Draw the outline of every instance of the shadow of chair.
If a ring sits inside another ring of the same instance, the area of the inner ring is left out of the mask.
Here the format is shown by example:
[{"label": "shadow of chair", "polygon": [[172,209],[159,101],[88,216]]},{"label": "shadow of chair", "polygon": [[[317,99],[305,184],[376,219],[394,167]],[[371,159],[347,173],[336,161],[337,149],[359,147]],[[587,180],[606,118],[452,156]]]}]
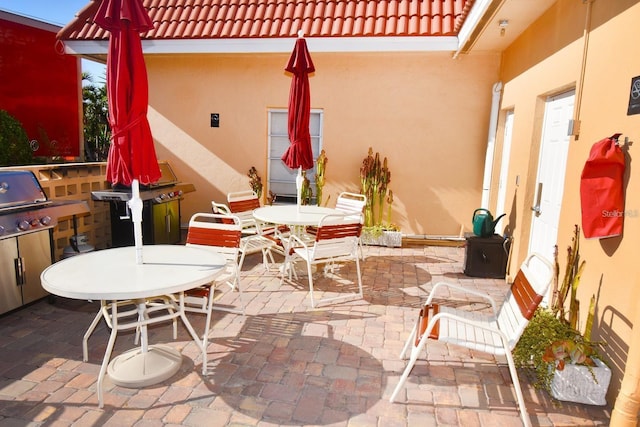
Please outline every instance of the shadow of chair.
[{"label": "shadow of chair", "polygon": [[[434,285],[419,315],[418,320],[405,344],[400,356],[403,360],[410,350],[410,360],[390,398],[391,403],[396,400],[419,356],[425,349],[428,340],[435,340],[498,356],[506,357],[514,387],[522,420],[525,426],[531,426],[512,355],[512,351],[541,301],[548,291],[553,278],[554,270],[550,262],[538,254],[529,255],[522,264],[507,295],[500,306],[487,294],[447,282],[439,282]],[[433,303],[436,292],[442,288],[449,289],[467,294],[482,299],[490,304],[492,309],[490,314],[458,309]]]}]

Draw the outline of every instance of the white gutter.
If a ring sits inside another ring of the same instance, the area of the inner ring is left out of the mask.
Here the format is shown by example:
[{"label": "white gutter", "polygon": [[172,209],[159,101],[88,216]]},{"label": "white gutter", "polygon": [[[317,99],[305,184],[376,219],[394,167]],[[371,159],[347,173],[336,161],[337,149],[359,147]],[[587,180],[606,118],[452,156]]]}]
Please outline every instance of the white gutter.
[{"label": "white gutter", "polygon": [[494,0],[479,0],[474,3],[458,34],[458,45],[453,56],[454,59],[458,57],[462,49],[469,40],[479,23],[481,19],[486,13],[488,8]]},{"label": "white gutter", "polygon": [[503,86],[502,82],[498,82],[493,85],[492,94],[492,103],[491,107],[488,137],[485,161],[484,174],[482,190],[481,208],[489,209],[489,199],[491,187],[491,181],[493,169],[493,164],[495,149],[495,144],[500,103],[501,95]]},{"label": "white gutter", "polygon": [[[457,37],[348,37],[306,38],[309,50],[313,52],[417,52],[454,51],[459,44]],[[142,40],[143,54],[166,54],[179,53],[190,54],[213,53],[290,53],[294,42],[295,38],[246,38],[242,39],[155,40]],[[108,41],[86,41],[66,40],[64,44],[66,53],[78,55],[107,55]]]}]

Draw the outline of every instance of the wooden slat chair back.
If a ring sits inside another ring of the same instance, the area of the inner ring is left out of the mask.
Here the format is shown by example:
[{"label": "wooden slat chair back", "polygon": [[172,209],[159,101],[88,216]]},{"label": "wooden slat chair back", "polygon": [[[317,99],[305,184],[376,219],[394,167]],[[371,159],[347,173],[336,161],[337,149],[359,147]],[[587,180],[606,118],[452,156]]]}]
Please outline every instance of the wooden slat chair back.
[{"label": "wooden slat chair back", "polygon": [[[319,221],[314,240],[309,241],[292,234],[286,247],[290,248],[286,255],[282,278],[283,280],[286,271],[292,272],[293,264],[298,258],[304,260],[307,265],[307,271],[310,290],[311,305],[315,308],[317,303],[339,300],[356,296],[362,299],[363,295],[362,281],[358,253],[358,241],[362,228],[362,213],[354,223],[352,216],[334,214],[326,215]],[[313,285],[312,265],[321,264],[332,264],[336,262],[345,262],[348,261],[356,261],[358,292],[334,297],[321,299],[316,302]]]},{"label": "wooden slat chair back", "polygon": [[[396,400],[420,354],[422,354],[428,340],[435,340],[498,356],[506,356],[515,390],[522,421],[527,426],[531,426],[512,355],[512,351],[537,308],[547,293],[552,282],[554,269],[551,263],[539,254],[533,253],[526,258],[517,274],[515,279],[500,306],[486,293],[445,282],[436,283],[419,313],[417,321],[401,353],[401,358],[405,358],[410,351],[410,359],[390,399],[391,403]],[[433,300],[438,290],[443,288],[456,292],[461,292],[486,302],[491,306],[491,312],[487,313],[451,308],[444,303],[436,305]]]}]

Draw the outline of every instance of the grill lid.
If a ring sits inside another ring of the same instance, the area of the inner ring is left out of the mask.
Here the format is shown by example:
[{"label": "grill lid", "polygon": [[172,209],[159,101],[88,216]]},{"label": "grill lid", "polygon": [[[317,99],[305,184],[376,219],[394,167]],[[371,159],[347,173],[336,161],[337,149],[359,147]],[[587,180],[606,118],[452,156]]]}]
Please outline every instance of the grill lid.
[{"label": "grill lid", "polygon": [[46,196],[39,182],[32,171],[16,170],[18,171],[0,171],[0,210],[4,210],[18,208],[35,205],[46,205],[48,201]]}]

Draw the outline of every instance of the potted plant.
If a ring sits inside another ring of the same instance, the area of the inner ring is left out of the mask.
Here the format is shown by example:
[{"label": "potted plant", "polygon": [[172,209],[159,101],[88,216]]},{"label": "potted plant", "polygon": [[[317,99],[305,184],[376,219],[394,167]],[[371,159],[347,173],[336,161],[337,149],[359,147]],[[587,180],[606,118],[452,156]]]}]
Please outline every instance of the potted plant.
[{"label": "potted plant", "polygon": [[[539,307],[524,331],[513,352],[515,364],[532,375],[534,387],[544,389],[554,398],[558,400],[597,405],[606,405],[605,398],[611,376],[611,372],[597,352],[604,343],[591,341],[591,333],[596,303],[595,295],[591,298],[584,335],[580,333],[577,326],[579,303],[576,296],[581,274],[585,266],[585,261],[581,261],[579,255],[579,227],[575,225],[573,243],[568,249],[568,261],[562,285],[558,288],[558,274],[557,247],[555,256],[556,274],[551,308]],[[570,297],[567,311],[566,299]]]},{"label": "potted plant", "polygon": [[[393,202],[393,193],[388,187],[391,176],[386,156],[381,162],[379,153],[374,154],[370,146],[367,157],[363,161],[360,171],[361,183],[361,193],[367,196],[367,202],[364,211],[364,225],[361,240],[363,244],[393,247],[401,247],[402,236],[397,226],[391,222],[391,206]],[[387,208],[387,217],[384,221],[385,203]]]}]

